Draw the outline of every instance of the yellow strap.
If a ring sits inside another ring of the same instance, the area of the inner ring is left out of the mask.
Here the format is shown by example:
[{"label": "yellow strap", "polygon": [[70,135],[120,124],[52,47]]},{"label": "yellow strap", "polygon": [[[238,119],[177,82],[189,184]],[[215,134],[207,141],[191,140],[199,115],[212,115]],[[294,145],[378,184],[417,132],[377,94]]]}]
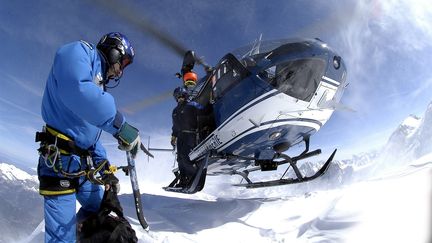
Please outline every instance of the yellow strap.
[{"label": "yellow strap", "polygon": [[45,196],[50,196],[61,195],[74,193],[77,191],[74,189],[67,189],[69,190],[57,191],[41,190],[39,190],[39,194]]},{"label": "yellow strap", "polygon": [[[53,135],[53,136],[58,137],[64,140],[68,141],[72,141],[72,139],[71,139],[67,136],[53,129],[46,126],[45,127],[47,132],[48,132]],[[70,155],[70,153],[64,150],[60,149],[59,148],[59,152],[64,155]]]},{"label": "yellow strap", "polygon": [[67,136],[61,133],[56,131],[53,129],[46,126],[46,128],[45,126],[46,130],[54,136],[55,136],[68,141],[72,141],[72,139],[71,139]]},{"label": "yellow strap", "polygon": [[67,152],[67,151],[60,149],[59,150],[62,155],[69,155],[71,154]]},{"label": "yellow strap", "polygon": [[[108,169],[109,170],[104,170],[103,174],[112,174],[117,173],[118,169],[115,165],[110,165]],[[104,161],[100,163],[100,164],[95,170],[95,172],[99,172],[105,165],[109,161],[105,160]]]}]

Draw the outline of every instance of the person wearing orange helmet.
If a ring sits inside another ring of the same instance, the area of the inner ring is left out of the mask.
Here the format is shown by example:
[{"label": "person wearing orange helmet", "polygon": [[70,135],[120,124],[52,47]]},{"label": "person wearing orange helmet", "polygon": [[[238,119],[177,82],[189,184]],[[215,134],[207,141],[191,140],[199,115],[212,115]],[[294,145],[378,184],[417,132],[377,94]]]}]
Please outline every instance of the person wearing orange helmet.
[{"label": "person wearing orange helmet", "polygon": [[189,90],[194,88],[195,87],[198,80],[198,76],[195,72],[191,71],[190,71],[183,74],[183,82],[185,87]]}]

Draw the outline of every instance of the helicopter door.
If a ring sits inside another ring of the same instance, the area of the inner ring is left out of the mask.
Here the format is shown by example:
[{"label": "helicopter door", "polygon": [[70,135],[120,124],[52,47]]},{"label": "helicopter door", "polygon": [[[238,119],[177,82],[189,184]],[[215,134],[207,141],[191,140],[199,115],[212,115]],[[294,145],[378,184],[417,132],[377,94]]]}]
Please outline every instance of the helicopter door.
[{"label": "helicopter door", "polygon": [[250,74],[248,70],[230,53],[223,58],[215,69],[212,77],[211,78],[213,93],[213,99],[216,101],[222,97],[226,93],[229,91],[242,80]]},{"label": "helicopter door", "polygon": [[333,98],[335,94],[337,89],[330,85],[324,82],[321,82],[318,87],[315,94],[310,103],[309,108],[312,109],[328,108],[327,105]]},{"label": "helicopter door", "polygon": [[220,125],[222,122],[256,96],[254,92],[250,92],[252,85],[247,81],[246,77],[250,75],[250,72],[230,53],[225,56],[215,68],[211,77],[210,77],[212,85],[212,100],[214,111],[216,125]]}]

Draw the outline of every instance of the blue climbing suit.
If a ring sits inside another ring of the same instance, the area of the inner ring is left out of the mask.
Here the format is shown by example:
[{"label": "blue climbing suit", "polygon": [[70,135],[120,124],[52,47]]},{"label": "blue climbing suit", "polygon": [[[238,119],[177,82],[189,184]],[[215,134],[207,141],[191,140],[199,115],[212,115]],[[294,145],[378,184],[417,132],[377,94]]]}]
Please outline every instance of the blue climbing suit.
[{"label": "blue climbing suit", "polygon": [[[68,141],[72,140],[79,149],[88,152],[95,167],[107,160],[106,152],[99,141],[102,130],[115,135],[125,120],[124,116],[117,111],[114,98],[101,87],[100,82],[104,79],[105,67],[104,60],[93,45],[83,41],[78,41],[62,46],[56,53],[53,65],[47,80],[42,102],[42,117],[47,125],[47,130],[53,135],[61,137]],[[81,205],[81,209],[78,215],[97,211],[103,196],[103,190],[101,186],[92,184],[83,177],[68,181],[64,173],[76,173],[89,168],[88,158],[64,151],[57,157],[48,159],[42,154],[39,159],[38,174],[41,183],[40,188],[40,194],[44,196],[45,228],[45,242],[76,242],[76,199]],[[53,191],[50,187],[42,188],[44,184],[52,184],[55,183]]]}]

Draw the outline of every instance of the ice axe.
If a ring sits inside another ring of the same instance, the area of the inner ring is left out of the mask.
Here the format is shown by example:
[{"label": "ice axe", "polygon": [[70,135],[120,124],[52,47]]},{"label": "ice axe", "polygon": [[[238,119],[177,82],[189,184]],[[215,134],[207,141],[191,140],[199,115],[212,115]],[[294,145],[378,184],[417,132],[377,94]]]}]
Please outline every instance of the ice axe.
[{"label": "ice axe", "polygon": [[[149,231],[149,226],[144,216],[142,209],[141,195],[140,192],[137,177],[135,165],[135,161],[130,152],[126,151],[127,160],[128,164],[127,169],[131,182],[133,193],[134,198],[134,202],[138,219],[141,225],[145,231]],[[146,150],[143,152],[147,151],[148,155],[154,157]],[[141,145],[141,150],[143,147],[141,143]],[[123,170],[125,169],[124,167]]]},{"label": "ice axe", "polygon": [[154,157],[149,151],[149,149],[148,151],[142,143],[140,145],[140,149],[148,156],[152,158],[154,158]]}]

